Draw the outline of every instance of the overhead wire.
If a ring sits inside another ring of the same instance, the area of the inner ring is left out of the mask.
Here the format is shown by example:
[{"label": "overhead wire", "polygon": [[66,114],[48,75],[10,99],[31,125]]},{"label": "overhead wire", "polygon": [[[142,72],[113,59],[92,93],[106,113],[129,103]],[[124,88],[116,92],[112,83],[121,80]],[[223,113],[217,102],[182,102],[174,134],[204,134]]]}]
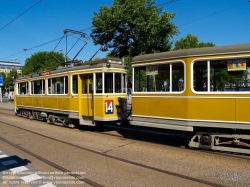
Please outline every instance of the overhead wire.
[{"label": "overhead wire", "polygon": [[[46,45],[50,43],[52,43],[61,39],[61,36],[60,38],[54,39],[48,42],[46,42],[42,44],[40,44],[36,46],[29,48],[23,49],[23,51],[16,53],[12,55],[8,56],[2,59],[5,59],[13,56],[17,54],[21,53],[25,51],[25,52],[29,50],[30,50]],[[159,7],[169,4],[179,1],[180,0],[169,0],[169,1],[162,3],[156,6]],[[90,27],[80,30],[82,33],[82,31],[91,30],[92,27]],[[41,1],[43,0],[41,0],[34,5],[33,6],[33,7]],[[69,35],[71,36],[74,34]],[[26,13],[28,11],[27,9]],[[19,18],[21,16],[20,14]]]},{"label": "overhead wire", "polygon": [[[2,59],[5,59],[13,56],[17,54],[19,54],[23,52],[27,53],[26,52],[26,51],[34,49],[40,47],[44,45],[46,45],[50,43],[52,43],[61,39],[62,38],[56,38],[58,39],[54,39],[48,42],[41,44],[38,45],[33,47],[29,48],[26,49],[26,48],[22,51],[6,57]],[[159,7],[172,3],[179,1],[180,0],[172,0],[165,2],[158,5],[157,6]],[[39,3],[41,3],[39,2],[43,0],[41,0],[39,1],[34,5],[23,13],[8,24],[5,27],[15,20],[26,12],[30,9],[32,8]],[[90,27],[80,30],[81,31],[91,30],[92,27]],[[70,36],[73,35],[72,33]]]},{"label": "overhead wire", "polygon": [[[226,11],[242,5],[246,3],[244,2],[245,3],[241,3],[231,7],[225,9],[203,17],[190,22],[177,26],[179,27],[189,24],[190,24],[197,21],[213,16],[222,12],[225,12]],[[62,38],[59,38],[55,39],[45,43],[32,47],[31,48],[23,49],[23,51],[16,53],[7,57],[3,58],[4,59],[11,57],[17,54],[19,54],[25,51],[26,53],[26,51],[34,49],[50,43],[52,43],[61,39]],[[157,7],[165,6],[165,5],[177,2],[178,1],[180,0],[170,0],[168,1],[167,1],[163,3],[157,5]],[[89,30],[93,27],[89,27],[81,30],[79,31],[84,31]],[[37,4],[41,1],[43,0],[40,0]],[[72,33],[70,36],[73,35]]]},{"label": "overhead wire", "polygon": [[42,1],[43,0],[39,0],[39,1],[29,8],[22,13],[14,19],[1,28],[0,27],[0,32],[2,30],[13,22],[27,12],[31,9]]},{"label": "overhead wire", "polygon": [[215,15],[229,10],[242,5],[246,3],[246,2],[242,3],[241,3],[231,7],[225,9],[214,13],[203,17],[192,21],[186,23],[181,25],[179,25],[179,27],[189,24],[193,23],[200,20],[210,17]]},{"label": "overhead wire", "polygon": [[[1,59],[3,60],[10,57],[11,57],[17,54],[19,54],[25,51],[25,52],[39,47],[46,45],[50,43],[52,43],[61,39],[61,36],[60,38],[54,39],[50,41],[46,42],[42,44],[40,44],[36,46],[29,48],[25,48],[21,51],[12,55],[8,56],[4,58]],[[80,30],[80,31],[84,31],[89,30],[93,27],[88,27],[88,28]],[[73,36],[75,34],[69,34],[69,36]]]},{"label": "overhead wire", "polygon": [[160,7],[164,6],[168,4],[174,3],[180,0],[170,0],[168,1],[157,5],[156,7]]}]

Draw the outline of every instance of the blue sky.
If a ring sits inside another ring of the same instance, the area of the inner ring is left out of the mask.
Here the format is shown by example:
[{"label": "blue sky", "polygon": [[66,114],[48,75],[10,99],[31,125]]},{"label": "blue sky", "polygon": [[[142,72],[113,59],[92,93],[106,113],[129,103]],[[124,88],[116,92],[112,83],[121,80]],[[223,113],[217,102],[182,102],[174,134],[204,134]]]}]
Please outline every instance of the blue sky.
[{"label": "blue sky", "polygon": [[[90,36],[91,29],[92,17],[95,11],[99,12],[99,6],[112,6],[113,0],[45,0],[11,0],[1,0],[0,5],[1,9],[0,14],[0,60],[15,61],[15,60],[24,64],[26,58],[39,51],[51,51],[56,47],[55,51],[59,52],[60,48],[64,53],[66,50],[66,42],[65,38],[56,48],[58,41],[53,42],[46,45],[41,45],[62,37],[64,29],[70,29],[84,32]],[[217,46],[234,44],[249,43],[250,39],[250,2],[247,0],[162,0],[156,0],[156,5],[167,3],[162,8],[168,12],[176,13],[176,17],[171,20],[179,29],[179,35],[174,37],[173,41],[179,40],[182,37],[186,37],[188,33],[198,36],[199,41],[215,43]],[[98,50],[100,46],[94,46],[89,38],[88,43],[76,59],[87,60]],[[85,42],[80,41],[76,45],[68,55],[71,59],[76,53]],[[77,39],[73,37],[68,37],[68,50],[73,42]],[[95,57],[104,57],[106,53],[100,52]],[[25,13],[19,17],[18,17],[21,13]],[[30,10],[27,10],[34,5]]]}]

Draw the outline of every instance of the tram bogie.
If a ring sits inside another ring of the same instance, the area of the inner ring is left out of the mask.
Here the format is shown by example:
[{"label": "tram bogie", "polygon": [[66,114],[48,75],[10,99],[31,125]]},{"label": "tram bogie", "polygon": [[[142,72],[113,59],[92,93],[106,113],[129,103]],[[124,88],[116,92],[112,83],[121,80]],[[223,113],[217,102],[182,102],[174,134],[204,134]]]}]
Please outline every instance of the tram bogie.
[{"label": "tram bogie", "polygon": [[231,152],[247,154],[249,154],[250,142],[250,135],[240,134],[235,134],[215,133],[201,132],[197,132],[192,138],[189,143],[189,147],[195,148],[199,148],[213,150]]}]

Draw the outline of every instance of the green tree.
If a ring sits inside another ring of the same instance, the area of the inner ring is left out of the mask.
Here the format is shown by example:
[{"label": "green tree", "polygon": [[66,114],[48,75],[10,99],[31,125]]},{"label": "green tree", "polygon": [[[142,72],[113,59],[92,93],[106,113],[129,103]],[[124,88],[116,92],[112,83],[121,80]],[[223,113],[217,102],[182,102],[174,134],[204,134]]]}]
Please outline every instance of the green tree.
[{"label": "green tree", "polygon": [[91,35],[95,45],[101,44],[105,49],[111,49],[111,55],[115,57],[133,57],[140,54],[167,51],[171,49],[172,42],[169,42],[171,38],[178,33],[177,26],[170,22],[176,15],[166,12],[167,11],[162,12],[162,8],[155,6],[155,0],[114,0],[112,7],[102,6],[100,8],[100,12],[94,12],[92,24],[93,27]]},{"label": "green tree", "polygon": [[9,86],[13,86],[14,85],[13,82],[18,76],[17,70],[13,69],[12,69],[8,75],[6,77],[4,83],[5,83],[5,87],[8,88]]},{"label": "green tree", "polygon": [[26,59],[24,67],[22,69],[23,75],[45,71],[54,69],[60,66],[61,65],[59,62],[59,61],[63,63],[64,61],[64,57],[62,53],[54,52],[40,52],[33,54],[31,57]]},{"label": "green tree", "polygon": [[182,37],[181,39],[176,41],[175,43],[174,50],[186,49],[190,48],[194,48],[209,47],[215,46],[216,45],[211,42],[203,43],[205,42],[199,42],[198,37],[194,35],[190,34],[188,34],[185,39]]}]

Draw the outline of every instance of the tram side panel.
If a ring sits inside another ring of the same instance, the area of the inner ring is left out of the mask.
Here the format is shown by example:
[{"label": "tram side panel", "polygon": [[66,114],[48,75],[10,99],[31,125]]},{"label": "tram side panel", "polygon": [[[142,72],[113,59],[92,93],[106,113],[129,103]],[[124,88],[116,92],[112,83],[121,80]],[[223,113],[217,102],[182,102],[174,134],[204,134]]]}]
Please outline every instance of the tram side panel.
[{"label": "tram side panel", "polygon": [[[180,124],[193,127],[202,127],[225,128],[231,128],[250,129],[246,124],[239,124],[235,126],[237,122],[244,122],[249,123],[250,119],[249,115],[248,115],[246,106],[249,106],[250,100],[242,98],[223,97],[213,96],[215,97],[208,96],[207,98],[204,96],[197,96],[194,98],[183,98],[179,96],[179,98],[164,98],[164,96],[157,98],[151,97],[149,96],[145,97],[134,94],[133,101],[133,120],[130,122],[134,125],[136,120],[145,122],[152,121],[152,127],[157,126],[161,123],[168,125],[172,125],[173,129],[177,129]],[[163,129],[168,127],[163,125]],[[180,123],[176,123],[177,120]]]},{"label": "tram side panel", "polygon": [[132,104],[133,110],[133,115],[137,115],[151,117],[155,116],[156,117],[171,118],[175,118],[175,119],[179,118],[182,119],[187,118],[188,105],[188,101],[186,98],[178,97],[177,97],[173,95],[170,96],[166,94],[167,95],[157,95],[153,96],[143,95],[138,95],[134,94],[132,99],[133,105]]},{"label": "tram side panel", "polygon": [[214,96],[208,96],[196,95],[195,98],[190,97],[188,106],[189,110],[185,111],[188,113],[188,119],[193,120],[199,120],[226,121],[232,121],[234,122],[236,118],[235,113],[235,108],[236,104],[235,102],[235,98],[222,97]]},{"label": "tram side panel", "polygon": [[54,107],[54,109],[57,108],[58,99],[57,96],[46,96],[44,97],[43,98],[43,107],[48,109],[49,108],[53,109]]},{"label": "tram side panel", "polygon": [[[244,98],[244,96],[241,98],[236,98],[236,121],[246,122],[250,123],[250,116],[248,110],[249,112],[250,100],[250,95],[246,95]],[[250,125],[247,126],[249,126],[248,128],[250,131]]]},{"label": "tram side panel", "polygon": [[115,95],[109,94],[111,95],[96,96],[94,104],[94,118],[98,121],[115,121],[120,120],[124,117],[125,113],[124,114],[126,106],[124,106],[126,103],[126,94]]},{"label": "tram side panel", "polygon": [[71,105],[71,110],[76,110],[78,111],[77,116],[79,117],[80,121],[80,125],[92,125],[90,126],[96,125],[95,122],[106,122],[111,121],[116,122],[119,120],[124,119],[126,107],[127,95],[126,93],[119,93],[121,94],[113,93],[109,93],[105,94],[81,94],[81,100],[79,100],[78,96],[72,100],[73,105]]},{"label": "tram side panel", "polygon": [[[25,106],[30,106],[34,107],[34,109],[44,110],[45,109],[49,109],[57,111],[64,110],[69,111],[70,105],[70,98],[67,97],[69,96],[57,96],[53,97],[46,95],[42,96],[31,96],[27,97],[29,101],[29,103],[24,103]],[[24,100],[26,100],[25,98]],[[33,102],[30,102],[31,101]]]},{"label": "tram side panel", "polygon": [[43,106],[43,102],[42,97],[36,96],[31,96],[30,98],[32,101],[32,106],[36,108],[42,108]]},{"label": "tram side panel", "polygon": [[189,108],[188,101],[185,97],[183,97],[172,95],[171,96],[167,94],[163,95],[145,95],[147,94],[141,95],[133,94],[132,99],[132,116],[131,125],[135,125],[152,127],[168,129],[177,130],[189,131],[193,131],[193,127],[190,125],[186,119],[188,118],[188,112]]},{"label": "tram side panel", "polygon": [[194,98],[190,97],[189,101],[188,120],[190,120],[190,125],[197,127],[210,127],[214,128],[233,129],[242,129],[249,130],[250,115],[249,117],[247,107],[250,103],[250,99],[245,95],[232,94],[228,95],[202,95],[194,95]]}]

